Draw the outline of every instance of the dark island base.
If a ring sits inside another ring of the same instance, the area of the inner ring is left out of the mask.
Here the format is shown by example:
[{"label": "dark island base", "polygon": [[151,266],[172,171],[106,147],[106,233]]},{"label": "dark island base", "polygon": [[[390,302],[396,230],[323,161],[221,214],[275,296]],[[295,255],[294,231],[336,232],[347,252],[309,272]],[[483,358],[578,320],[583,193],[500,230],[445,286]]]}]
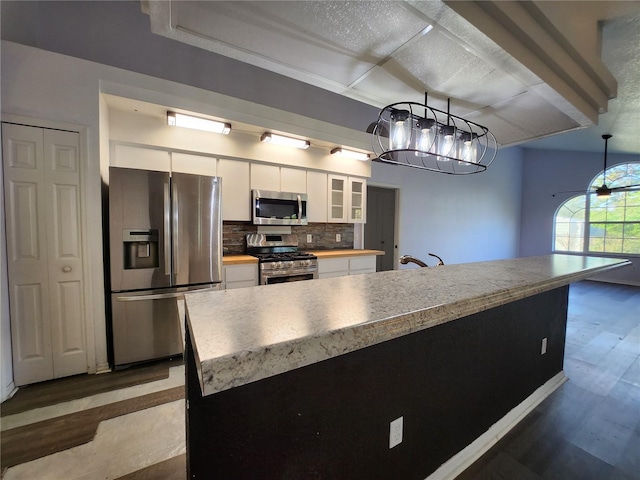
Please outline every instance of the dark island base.
[{"label": "dark island base", "polygon": [[[187,467],[189,479],[424,479],[455,454],[467,446],[563,368],[568,292],[568,286],[531,297],[315,364],[205,397],[201,395],[190,339],[187,343]],[[389,450],[389,423],[401,415],[404,423],[403,442]],[[547,353],[541,356],[542,338],[548,338]]]}]

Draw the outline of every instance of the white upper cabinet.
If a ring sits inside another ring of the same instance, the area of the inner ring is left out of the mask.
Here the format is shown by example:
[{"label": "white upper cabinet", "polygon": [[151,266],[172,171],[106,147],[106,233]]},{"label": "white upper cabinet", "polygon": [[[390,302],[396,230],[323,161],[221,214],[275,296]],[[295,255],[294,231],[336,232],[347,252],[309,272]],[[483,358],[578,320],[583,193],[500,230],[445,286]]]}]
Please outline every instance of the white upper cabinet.
[{"label": "white upper cabinet", "polygon": [[349,200],[348,219],[349,223],[366,223],[366,180],[360,178],[348,177],[349,195]]},{"label": "white upper cabinet", "polygon": [[328,177],[327,193],[328,201],[328,222],[339,223],[347,223],[347,184],[348,178],[345,176],[333,175],[329,174]]},{"label": "white upper cabinet", "polygon": [[197,155],[172,152],[171,155],[171,171],[174,172],[200,175],[215,176],[217,175],[217,160],[213,157]]},{"label": "white upper cabinet", "polygon": [[280,167],[280,191],[284,192],[301,193],[307,193],[307,171],[302,169]]},{"label": "white upper cabinet", "polygon": [[250,172],[251,170],[251,182],[250,180],[251,189],[256,189],[272,191],[280,191],[280,167],[272,165],[255,163],[251,163]]},{"label": "white upper cabinet", "polygon": [[225,159],[220,159],[218,163],[218,176],[222,178],[222,202],[223,220],[244,221],[251,221],[250,198],[250,165],[248,162]]},{"label": "white upper cabinet", "polygon": [[134,146],[118,144],[112,144],[110,164],[112,166],[146,170],[152,170],[168,172],[171,170],[171,157],[168,151],[156,149]]},{"label": "white upper cabinet", "polygon": [[327,197],[328,193],[327,188],[328,174],[320,172],[310,171],[306,174],[307,185],[306,192],[308,196],[307,209],[307,214],[308,222],[317,223],[327,223]]},{"label": "white upper cabinet", "polygon": [[328,174],[327,194],[328,206],[328,222],[339,223],[364,223],[366,220],[366,180],[362,178]]},{"label": "white upper cabinet", "polygon": [[255,163],[251,163],[251,189],[256,189],[281,192],[303,193],[307,192],[306,170],[302,169],[282,167],[267,164]]}]

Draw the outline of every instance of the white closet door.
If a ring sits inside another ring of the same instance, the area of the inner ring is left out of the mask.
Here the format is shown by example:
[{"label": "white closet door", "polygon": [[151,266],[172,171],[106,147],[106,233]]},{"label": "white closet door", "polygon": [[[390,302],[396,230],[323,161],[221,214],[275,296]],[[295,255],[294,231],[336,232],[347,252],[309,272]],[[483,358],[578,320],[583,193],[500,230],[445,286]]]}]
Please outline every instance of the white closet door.
[{"label": "white closet door", "polygon": [[66,375],[87,372],[87,365],[84,328],[83,291],[80,246],[79,178],[78,134],[4,123],[2,127],[7,234],[7,247],[14,374],[14,383],[18,386]]},{"label": "white closet door", "polygon": [[87,362],[83,292],[84,292],[81,247],[80,177],[79,166],[78,133],[53,130],[44,130],[45,192],[45,201],[48,209],[46,221],[49,275],[50,313],[54,378],[87,372]]}]

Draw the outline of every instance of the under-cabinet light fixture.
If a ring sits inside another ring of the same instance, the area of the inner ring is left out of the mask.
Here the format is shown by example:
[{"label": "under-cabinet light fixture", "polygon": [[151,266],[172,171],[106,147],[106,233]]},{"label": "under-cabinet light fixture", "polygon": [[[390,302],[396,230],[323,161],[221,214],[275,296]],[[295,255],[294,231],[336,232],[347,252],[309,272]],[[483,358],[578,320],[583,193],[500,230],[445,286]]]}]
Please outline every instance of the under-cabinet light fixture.
[{"label": "under-cabinet light fixture", "polygon": [[170,126],[176,126],[211,132],[214,133],[229,134],[231,130],[231,125],[228,123],[221,122],[203,118],[174,112],[167,112],[167,124]]},{"label": "under-cabinet light fixture", "polygon": [[336,147],[329,152],[334,155],[338,155],[357,160],[364,161],[368,160],[370,157],[369,153],[360,152],[343,148],[341,147]]},{"label": "under-cabinet light fixture", "polygon": [[310,142],[306,140],[303,140],[275,134],[268,132],[264,132],[261,137],[261,142],[265,142],[273,144],[294,147],[302,149],[306,149],[310,147]]}]

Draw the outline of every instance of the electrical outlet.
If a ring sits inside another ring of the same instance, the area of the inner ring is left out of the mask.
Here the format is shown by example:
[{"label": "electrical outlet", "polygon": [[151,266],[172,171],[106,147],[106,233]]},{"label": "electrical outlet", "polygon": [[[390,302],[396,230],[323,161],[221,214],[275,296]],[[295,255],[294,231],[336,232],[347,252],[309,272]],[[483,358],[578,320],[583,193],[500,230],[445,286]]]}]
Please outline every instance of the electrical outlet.
[{"label": "electrical outlet", "polygon": [[547,350],[547,339],[546,337],[542,339],[541,351],[541,355],[542,355],[546,354]]},{"label": "electrical outlet", "polygon": [[402,442],[403,432],[403,417],[399,417],[390,423],[389,446],[390,449],[398,445]]},{"label": "electrical outlet", "polygon": [[307,234],[306,237],[306,243],[312,243],[312,234]]},{"label": "electrical outlet", "polygon": [[336,242],[341,242],[341,234],[337,233],[336,236]]}]

